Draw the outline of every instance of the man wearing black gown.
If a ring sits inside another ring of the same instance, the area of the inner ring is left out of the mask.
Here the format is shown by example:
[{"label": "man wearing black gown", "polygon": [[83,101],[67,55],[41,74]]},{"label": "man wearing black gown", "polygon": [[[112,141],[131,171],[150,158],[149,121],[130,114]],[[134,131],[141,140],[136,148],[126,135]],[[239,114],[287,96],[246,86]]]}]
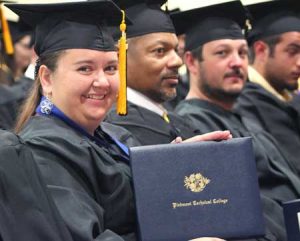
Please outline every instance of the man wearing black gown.
[{"label": "man wearing black gown", "polygon": [[[128,86],[127,90],[128,104],[128,114],[125,116],[117,116],[115,108],[110,112],[106,119],[106,121],[123,127],[130,131],[138,140],[142,145],[146,145],[164,143],[169,143],[179,136],[185,139],[198,134],[197,128],[193,128],[190,123],[177,115],[166,110],[163,105],[168,100],[173,99],[176,95],[176,87],[178,83],[178,69],[182,63],[181,59],[175,51],[178,43],[173,24],[168,14],[161,10],[158,1],[138,1],[133,3],[128,0],[124,7],[121,1],[115,1],[120,3],[121,8],[127,7],[126,12],[129,18],[134,21],[134,25],[127,26],[128,49],[127,52],[127,80]],[[162,4],[166,0],[161,0]]]},{"label": "man wearing black gown", "polygon": [[[254,15],[253,27],[249,34],[248,38],[252,55],[251,62],[252,65],[249,70],[249,80],[239,98],[235,109],[241,115],[249,118],[263,129],[272,135],[277,140],[280,149],[291,161],[296,170],[298,175],[300,174],[300,115],[299,108],[292,103],[293,91],[298,90],[298,79],[300,75],[300,18],[291,10],[296,8],[288,1],[271,1],[273,2],[261,3],[249,6],[250,12]],[[273,9],[268,14],[268,9]]]},{"label": "man wearing black gown", "polygon": [[[186,45],[185,62],[190,72],[190,89],[186,99],[180,103],[176,109],[177,113],[186,118],[190,118],[200,130],[206,132],[218,130],[229,130],[234,137],[252,136],[261,194],[264,205],[264,213],[267,218],[267,226],[275,236],[275,240],[286,240],[282,211],[280,206],[283,201],[299,198],[300,194],[298,184],[300,180],[294,171],[292,164],[278,149],[278,145],[275,139],[254,123],[232,112],[233,106],[246,81],[247,76],[248,52],[248,47],[241,28],[244,22],[244,17],[233,13],[240,13],[244,10],[238,1],[192,10],[188,12],[173,15],[173,20],[177,29],[186,33]],[[244,123],[253,127],[250,132]],[[186,25],[193,23],[193,28]],[[224,12],[228,13],[224,18]]]}]

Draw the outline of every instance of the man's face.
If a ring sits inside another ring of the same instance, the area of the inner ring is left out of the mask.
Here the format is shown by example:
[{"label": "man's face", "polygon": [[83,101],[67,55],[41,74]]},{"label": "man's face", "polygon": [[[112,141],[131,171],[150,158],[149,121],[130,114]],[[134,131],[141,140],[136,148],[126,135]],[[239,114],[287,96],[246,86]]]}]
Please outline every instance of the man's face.
[{"label": "man's face", "polygon": [[289,32],[281,35],[281,41],[275,45],[273,54],[270,54],[266,62],[264,76],[277,91],[282,91],[283,89],[294,90],[298,89],[298,81],[297,81],[300,76],[300,32]]},{"label": "man's face", "polygon": [[244,86],[247,78],[248,54],[248,49],[247,42],[243,40],[222,39],[209,42],[203,45],[202,54],[202,60],[199,64],[199,87],[202,93],[210,99],[229,103],[234,102]]},{"label": "man's face", "polygon": [[161,103],[176,97],[176,87],[178,83],[178,68],[182,65],[182,61],[175,50],[177,46],[178,42],[176,35],[171,33],[152,33],[140,37],[132,38],[129,42],[127,61],[127,66],[128,86],[142,93],[154,101]]}]

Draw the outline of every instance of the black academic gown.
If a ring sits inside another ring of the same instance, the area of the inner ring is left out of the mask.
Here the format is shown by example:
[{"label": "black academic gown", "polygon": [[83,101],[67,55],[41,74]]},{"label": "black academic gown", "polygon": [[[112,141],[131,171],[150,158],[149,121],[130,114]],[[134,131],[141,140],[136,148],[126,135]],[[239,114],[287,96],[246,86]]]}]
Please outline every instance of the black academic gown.
[{"label": "black academic gown", "polygon": [[71,241],[72,239],[63,221],[58,212],[52,199],[46,189],[46,186],[42,180],[40,173],[33,159],[32,153],[22,142],[18,137],[11,133],[6,131],[0,130],[0,241],[7,241],[26,240],[35,241]]},{"label": "black academic gown", "polygon": [[141,145],[137,139],[133,136],[133,134],[128,131],[120,126],[118,126],[111,124],[107,122],[102,122],[101,125],[102,130],[106,133],[110,135],[112,137],[124,144],[128,147],[140,146]]},{"label": "black academic gown", "polygon": [[290,103],[281,101],[259,85],[254,83],[247,83],[238,100],[235,107],[235,111],[241,115],[250,119],[259,125],[276,139],[279,144],[279,147],[284,154],[293,164],[297,171],[298,175],[300,174],[300,110],[294,107]]},{"label": "black academic gown", "polygon": [[29,122],[20,134],[31,149],[58,209],[72,235],[74,240],[91,241],[91,240],[104,241],[119,241],[123,240],[134,241],[135,221],[133,194],[131,183],[131,176],[129,166],[123,160],[121,152],[118,160],[118,155],[114,154],[115,159],[113,159],[106,149],[101,147],[69,126],[61,120],[55,117],[35,116]]},{"label": "black academic gown", "polygon": [[199,130],[193,127],[192,124],[179,116],[173,113],[168,113],[170,123],[168,123],[160,116],[158,114],[147,109],[136,105],[128,101],[128,114],[125,116],[120,116],[116,114],[115,108],[113,108],[107,116],[105,121],[116,125],[121,126],[129,131],[138,140],[140,144],[144,145],[163,144],[169,143],[179,136],[184,139],[189,138],[193,136],[198,134]]},{"label": "black academic gown", "polygon": [[[300,113],[300,93],[298,92],[294,97],[291,102],[292,107],[299,113]],[[299,124],[300,126],[300,123]]]},{"label": "black academic gown", "polygon": [[[260,187],[264,208],[264,213],[266,217],[267,226],[276,237],[278,241],[286,240],[282,211],[281,206],[282,202],[295,199],[300,198],[300,179],[292,169],[293,168],[278,149],[278,145],[272,136],[262,130],[258,127],[253,127],[251,134],[242,123],[247,121],[242,119],[237,115],[221,108],[212,103],[203,100],[195,99],[190,99],[180,103],[176,110],[177,113],[192,120],[194,125],[196,125],[203,133],[218,130],[230,130],[234,137],[240,137],[251,136],[253,139],[253,145],[257,168]],[[254,123],[248,122],[254,125]]]},{"label": "black academic gown", "polygon": [[25,99],[33,81],[30,79],[24,77],[18,82],[10,86],[6,85],[0,85],[0,128],[9,129],[13,129],[20,107]]},{"label": "black academic gown", "polygon": [[[13,84],[14,82],[15,81],[13,76],[12,73],[9,68],[5,65],[6,68],[5,69],[1,68],[1,64],[0,67],[0,85],[8,85],[8,86]],[[1,58],[0,61],[2,60]]]},{"label": "black academic gown", "polygon": [[0,84],[0,128],[6,129],[10,129],[14,125],[14,121],[16,117],[16,98],[10,86],[1,86]]}]

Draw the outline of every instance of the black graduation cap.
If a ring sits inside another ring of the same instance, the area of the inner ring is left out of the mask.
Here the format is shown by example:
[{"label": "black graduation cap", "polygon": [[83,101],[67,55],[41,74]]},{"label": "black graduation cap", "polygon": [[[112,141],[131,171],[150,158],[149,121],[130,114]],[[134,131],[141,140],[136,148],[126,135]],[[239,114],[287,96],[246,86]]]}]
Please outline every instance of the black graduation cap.
[{"label": "black graduation cap", "polygon": [[145,3],[149,5],[154,5],[152,4],[160,5],[160,6],[167,2],[169,0],[112,0],[122,9],[126,9],[132,6],[139,4]]},{"label": "black graduation cap", "polygon": [[175,33],[175,29],[171,19],[170,18],[169,14],[161,9],[161,5],[167,2],[167,0],[114,0],[115,2],[120,8],[125,9],[127,16],[133,21],[133,25],[127,27],[127,37],[129,38],[157,32],[166,32]]},{"label": "black graduation cap", "polygon": [[273,1],[254,4],[247,6],[253,18],[252,21],[252,29],[248,35],[248,41],[250,45],[254,42],[259,39],[293,31],[300,31],[300,20],[299,16],[300,8],[299,0],[273,0]]},{"label": "black graduation cap", "polygon": [[12,38],[13,43],[15,43],[25,36],[28,35],[32,36],[33,31],[32,27],[24,22],[25,21],[19,20],[18,22],[10,21],[8,21],[10,31]]},{"label": "black graduation cap", "polygon": [[107,25],[119,25],[122,19],[122,14],[119,8],[110,0],[92,0],[94,1],[74,2],[39,4],[7,4],[5,5],[13,11],[25,22],[36,28],[35,31],[35,50],[38,55],[65,49],[80,48],[107,51],[116,50],[113,38],[106,28]]},{"label": "black graduation cap", "polygon": [[202,7],[182,12],[176,12],[170,15],[174,23],[177,35],[186,34],[185,43],[185,50],[192,50],[210,41],[221,39],[244,39],[243,29],[247,19],[247,12],[246,10],[240,1],[232,1],[224,3]]}]

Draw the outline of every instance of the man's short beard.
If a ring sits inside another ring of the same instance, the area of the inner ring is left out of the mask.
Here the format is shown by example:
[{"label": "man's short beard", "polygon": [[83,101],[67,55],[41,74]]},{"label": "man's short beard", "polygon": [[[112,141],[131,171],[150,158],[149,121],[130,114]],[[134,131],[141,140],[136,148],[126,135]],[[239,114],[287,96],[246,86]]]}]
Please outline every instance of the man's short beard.
[{"label": "man's short beard", "polygon": [[158,91],[160,92],[152,91],[148,92],[148,97],[152,100],[158,103],[162,103],[161,104],[167,101],[172,101],[170,100],[174,99],[177,95],[176,89],[174,92],[167,93],[162,90]]},{"label": "man's short beard", "polygon": [[[219,87],[214,87],[210,85],[209,80],[207,80],[205,67],[201,64],[200,65],[200,78],[198,81],[198,87],[205,96],[213,101],[214,100],[219,101],[217,102],[222,102],[230,104],[234,104],[240,94],[242,90],[235,90],[227,91]],[[236,69],[234,74],[241,75],[240,78],[244,77],[240,69]]]},{"label": "man's short beard", "polygon": [[[272,81],[269,82],[273,83],[277,83],[278,85],[276,86],[279,86],[279,89],[276,89],[280,91],[278,92],[284,91],[282,90],[294,91],[298,89],[298,81],[297,83],[296,81],[294,85],[290,84],[287,84],[280,81],[282,80],[276,79],[273,78]],[[270,84],[272,85],[274,84]]]},{"label": "man's short beard", "polygon": [[284,90],[285,89],[290,91],[294,91],[298,89],[298,81],[295,82],[295,85],[284,83],[286,82],[279,78],[277,78],[276,74],[272,74],[271,72],[266,72],[265,76],[266,80],[270,83],[272,87],[276,89],[276,90],[280,92]]},{"label": "man's short beard", "polygon": [[161,92],[161,98],[163,101],[164,102],[173,100],[177,95],[177,91],[175,91],[171,93],[167,93]]},{"label": "man's short beard", "polygon": [[210,99],[213,100],[221,101],[225,103],[234,103],[237,99],[241,92],[242,91],[231,91],[231,92],[223,90],[224,89],[219,88],[215,88],[211,86],[206,82],[208,81],[203,81],[205,82],[201,84],[200,88],[203,93],[206,96]]}]

